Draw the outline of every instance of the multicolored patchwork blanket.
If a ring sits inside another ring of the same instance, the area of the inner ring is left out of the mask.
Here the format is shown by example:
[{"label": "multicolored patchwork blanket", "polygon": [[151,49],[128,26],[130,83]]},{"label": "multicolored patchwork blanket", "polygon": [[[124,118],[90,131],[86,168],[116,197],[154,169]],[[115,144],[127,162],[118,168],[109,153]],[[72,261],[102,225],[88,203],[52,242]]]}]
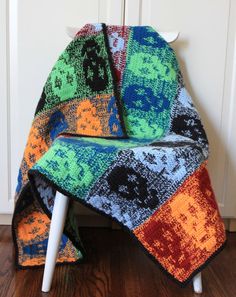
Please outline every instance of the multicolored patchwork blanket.
[{"label": "multicolored patchwork blanket", "polygon": [[[115,220],[131,235],[148,255],[172,278],[180,284],[186,284],[214,256],[223,248],[226,239],[224,227],[213,192],[206,167],[208,155],[208,141],[196,109],[185,87],[174,51],[168,44],[151,26],[107,26],[103,24],[88,24],[83,27],[59,57],[46,80],[41,97],[38,103],[19,172],[15,208],[12,225],[12,229],[16,252],[16,265],[21,268],[27,268],[44,265],[51,216],[56,190],[61,192],[102,214]],[[80,262],[85,259],[86,249],[80,239],[72,204],[70,204],[57,262],[62,263]]]}]

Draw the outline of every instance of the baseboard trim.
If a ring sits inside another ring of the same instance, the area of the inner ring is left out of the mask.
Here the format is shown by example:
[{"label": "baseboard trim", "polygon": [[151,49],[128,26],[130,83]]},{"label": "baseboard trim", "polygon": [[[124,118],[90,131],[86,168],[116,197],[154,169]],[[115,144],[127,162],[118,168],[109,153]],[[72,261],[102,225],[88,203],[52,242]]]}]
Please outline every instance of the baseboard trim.
[{"label": "baseboard trim", "polygon": [[[117,223],[110,219],[105,217],[98,214],[94,214],[90,213],[92,214],[77,214],[78,220],[78,226],[81,227],[108,227],[115,230],[120,230],[121,228]],[[230,232],[236,232],[236,219],[232,218],[223,218],[226,230]],[[0,225],[11,225],[12,219],[12,214],[0,214]]]},{"label": "baseboard trim", "polygon": [[11,225],[12,219],[12,214],[0,214],[0,225]]},{"label": "baseboard trim", "polygon": [[234,218],[223,218],[226,230],[230,232],[236,232],[236,219]]}]

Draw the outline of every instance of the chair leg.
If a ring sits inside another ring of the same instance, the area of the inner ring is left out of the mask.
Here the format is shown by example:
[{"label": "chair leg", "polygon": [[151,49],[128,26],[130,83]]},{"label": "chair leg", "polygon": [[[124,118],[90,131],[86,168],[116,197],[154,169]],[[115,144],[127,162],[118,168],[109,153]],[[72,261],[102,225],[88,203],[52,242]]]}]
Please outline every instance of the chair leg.
[{"label": "chair leg", "polygon": [[201,272],[197,274],[193,279],[193,288],[195,293],[201,294],[202,292],[202,283]]},{"label": "chair leg", "polygon": [[59,192],[56,192],[55,200],[54,205],[51,222],[48,243],[46,257],[44,272],[43,278],[42,289],[43,292],[49,292],[51,287],[52,280],[59,249],[60,244],[64,227],[66,216],[68,208],[69,198]]}]

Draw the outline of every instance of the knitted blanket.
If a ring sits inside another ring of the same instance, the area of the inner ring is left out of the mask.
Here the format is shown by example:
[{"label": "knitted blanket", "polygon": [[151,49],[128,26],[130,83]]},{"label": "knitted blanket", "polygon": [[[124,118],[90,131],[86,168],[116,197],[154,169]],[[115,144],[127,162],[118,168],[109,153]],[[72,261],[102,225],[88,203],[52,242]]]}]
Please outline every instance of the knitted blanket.
[{"label": "knitted blanket", "polygon": [[[174,51],[168,44],[151,26],[107,26],[103,24],[87,24],[81,29],[59,57],[46,80],[34,117],[19,172],[15,198],[16,203],[12,224],[12,230],[16,253],[16,265],[21,268],[27,268],[44,265],[52,210],[57,190],[102,214],[115,220],[131,235],[150,258],[162,268],[171,278],[184,285],[198,272],[223,248],[226,239],[224,227],[210,182],[206,166],[208,155],[208,141],[198,113],[185,87]],[[71,263],[84,261],[86,254],[86,248],[80,239],[72,202],[69,209],[58,256],[57,263]]]}]

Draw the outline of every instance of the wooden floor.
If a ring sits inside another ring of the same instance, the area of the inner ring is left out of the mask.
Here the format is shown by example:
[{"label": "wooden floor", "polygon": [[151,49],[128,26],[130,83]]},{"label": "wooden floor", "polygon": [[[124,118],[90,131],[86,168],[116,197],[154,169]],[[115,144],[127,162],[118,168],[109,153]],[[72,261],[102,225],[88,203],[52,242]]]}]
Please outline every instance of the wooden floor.
[{"label": "wooden floor", "polygon": [[[13,296],[22,297],[36,297],[40,296],[57,297],[127,297],[176,297],[199,296],[193,293],[191,284],[185,288],[181,288],[166,277],[158,268],[135,244],[129,235],[120,230],[114,230],[102,228],[81,228],[82,237],[90,255],[89,262],[72,266],[65,266],[57,267],[54,276],[51,292],[47,294],[41,292],[41,285],[43,269],[19,271],[15,269],[13,261],[13,247],[10,228],[9,226],[0,226],[0,297],[7,297]],[[214,259],[208,267],[203,272],[203,283],[204,293],[200,296],[219,297],[236,297],[236,233],[230,233],[228,236],[228,244],[224,251]]]}]

